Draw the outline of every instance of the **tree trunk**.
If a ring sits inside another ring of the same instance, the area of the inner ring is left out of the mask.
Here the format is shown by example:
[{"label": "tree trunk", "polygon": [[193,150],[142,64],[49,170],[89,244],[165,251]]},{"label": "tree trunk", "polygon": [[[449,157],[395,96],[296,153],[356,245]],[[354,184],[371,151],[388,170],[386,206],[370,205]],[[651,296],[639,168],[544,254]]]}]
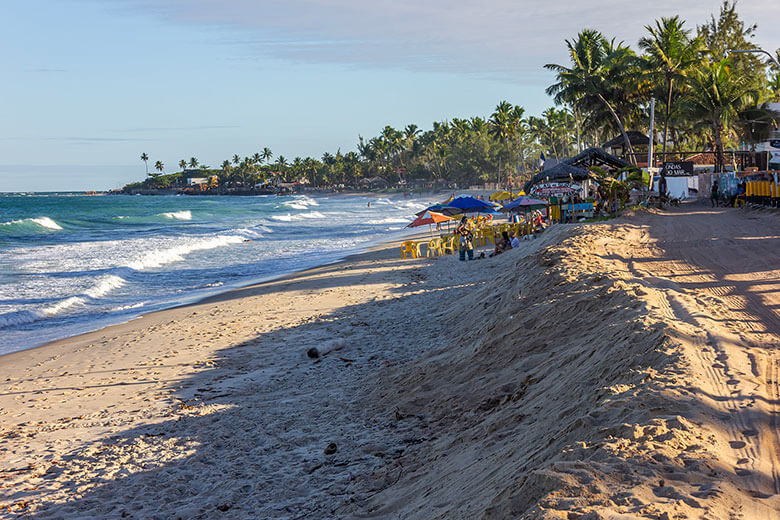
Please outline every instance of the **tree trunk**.
[{"label": "tree trunk", "polygon": [[665,161],[665,157],[667,143],[668,129],[668,124],[670,117],[671,104],[671,100],[673,85],[673,79],[669,77],[668,85],[668,89],[666,105],[666,109],[664,125],[663,138],[662,150],[664,159]]},{"label": "tree trunk", "polygon": [[[668,85],[668,89],[666,107],[666,111],[665,115],[663,136],[662,151],[662,163],[661,176],[664,180],[664,186],[665,184],[665,171],[663,167],[663,163],[666,162],[666,152],[668,129],[668,123],[670,118],[671,98],[672,93],[673,79],[669,77]],[[654,136],[650,136],[651,140]]]},{"label": "tree trunk", "polygon": [[725,161],[723,150],[722,135],[722,124],[716,116],[713,122],[713,134],[716,156],[716,161],[715,170],[718,172],[723,172]]},{"label": "tree trunk", "polygon": [[610,112],[617,123],[619,127],[624,140],[624,143],[629,153],[630,161],[629,161],[632,165],[636,166],[636,158],[628,136],[625,130],[624,126],[622,122],[617,114],[606,99],[599,92],[598,97],[603,103]]},{"label": "tree trunk", "polygon": [[579,111],[576,105],[574,105],[574,110],[575,122],[577,138],[577,153],[580,153],[582,151],[581,142],[581,137],[579,117]]},{"label": "tree trunk", "polygon": [[500,188],[501,178],[501,155],[499,152],[499,157],[498,176],[497,187]]}]

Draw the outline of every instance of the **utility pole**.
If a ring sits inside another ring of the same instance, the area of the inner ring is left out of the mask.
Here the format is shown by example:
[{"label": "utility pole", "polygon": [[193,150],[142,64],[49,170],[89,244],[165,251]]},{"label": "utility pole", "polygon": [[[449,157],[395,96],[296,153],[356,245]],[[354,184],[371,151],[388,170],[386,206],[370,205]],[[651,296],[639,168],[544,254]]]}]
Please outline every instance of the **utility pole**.
[{"label": "utility pole", "polygon": [[651,97],[650,112],[650,124],[649,139],[648,162],[648,172],[653,165],[654,132],[654,117],[655,99]]}]

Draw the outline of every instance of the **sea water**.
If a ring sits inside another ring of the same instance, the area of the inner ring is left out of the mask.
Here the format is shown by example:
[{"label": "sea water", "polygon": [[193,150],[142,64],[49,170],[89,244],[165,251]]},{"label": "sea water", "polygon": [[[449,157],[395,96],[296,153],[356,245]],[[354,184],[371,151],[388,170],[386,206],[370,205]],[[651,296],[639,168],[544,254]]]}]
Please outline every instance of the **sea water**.
[{"label": "sea water", "polygon": [[149,312],[189,302],[228,289],[278,277],[284,274],[332,262],[384,240],[399,237],[417,213],[435,200],[397,195],[384,197],[345,195],[311,196],[304,195],[243,197],[147,196],[89,196],[74,194],[0,194],[0,355],[125,321]]}]

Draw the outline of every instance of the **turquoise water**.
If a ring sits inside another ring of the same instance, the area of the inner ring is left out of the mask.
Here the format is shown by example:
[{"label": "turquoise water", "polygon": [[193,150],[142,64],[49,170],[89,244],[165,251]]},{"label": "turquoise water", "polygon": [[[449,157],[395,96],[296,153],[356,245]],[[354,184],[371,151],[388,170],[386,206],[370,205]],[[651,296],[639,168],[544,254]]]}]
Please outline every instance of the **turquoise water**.
[{"label": "turquoise water", "polygon": [[432,200],[406,197],[323,196],[195,197],[89,196],[70,194],[0,194],[0,355],[127,320],[144,313],[195,300],[217,292],[337,260],[380,241],[405,233],[404,226]]}]

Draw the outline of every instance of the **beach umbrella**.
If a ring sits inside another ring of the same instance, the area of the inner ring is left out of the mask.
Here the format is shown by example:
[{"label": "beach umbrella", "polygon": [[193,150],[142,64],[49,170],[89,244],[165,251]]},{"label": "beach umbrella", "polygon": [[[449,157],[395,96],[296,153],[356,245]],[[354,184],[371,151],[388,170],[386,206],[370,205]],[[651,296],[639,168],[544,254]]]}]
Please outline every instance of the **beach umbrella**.
[{"label": "beach umbrella", "polygon": [[522,212],[537,209],[541,209],[546,207],[550,204],[546,201],[525,196],[522,196],[517,199],[507,204],[501,208],[501,212]]},{"label": "beach umbrella", "polygon": [[438,213],[429,211],[425,211],[422,215],[420,215],[412,222],[405,227],[417,227],[423,225],[428,224],[432,236],[433,234],[432,224],[438,224],[445,221],[450,221],[451,217]]},{"label": "beach umbrella", "polygon": [[498,191],[490,195],[489,200],[492,201],[501,201],[509,199],[512,199],[516,197],[513,193],[506,191]]},{"label": "beach umbrella", "polygon": [[469,196],[462,196],[453,199],[446,205],[451,208],[457,208],[460,213],[472,213],[476,212],[485,213],[494,213],[500,205],[488,202]]},{"label": "beach umbrella", "polygon": [[459,209],[451,207],[445,204],[435,204],[415,214],[419,217],[429,211],[445,215],[450,216],[461,213],[463,211]]},{"label": "beach umbrella", "polygon": [[425,211],[422,215],[418,216],[414,221],[407,225],[407,227],[416,227],[427,224],[438,224],[438,223],[451,220],[451,217],[438,213],[430,211]]}]

